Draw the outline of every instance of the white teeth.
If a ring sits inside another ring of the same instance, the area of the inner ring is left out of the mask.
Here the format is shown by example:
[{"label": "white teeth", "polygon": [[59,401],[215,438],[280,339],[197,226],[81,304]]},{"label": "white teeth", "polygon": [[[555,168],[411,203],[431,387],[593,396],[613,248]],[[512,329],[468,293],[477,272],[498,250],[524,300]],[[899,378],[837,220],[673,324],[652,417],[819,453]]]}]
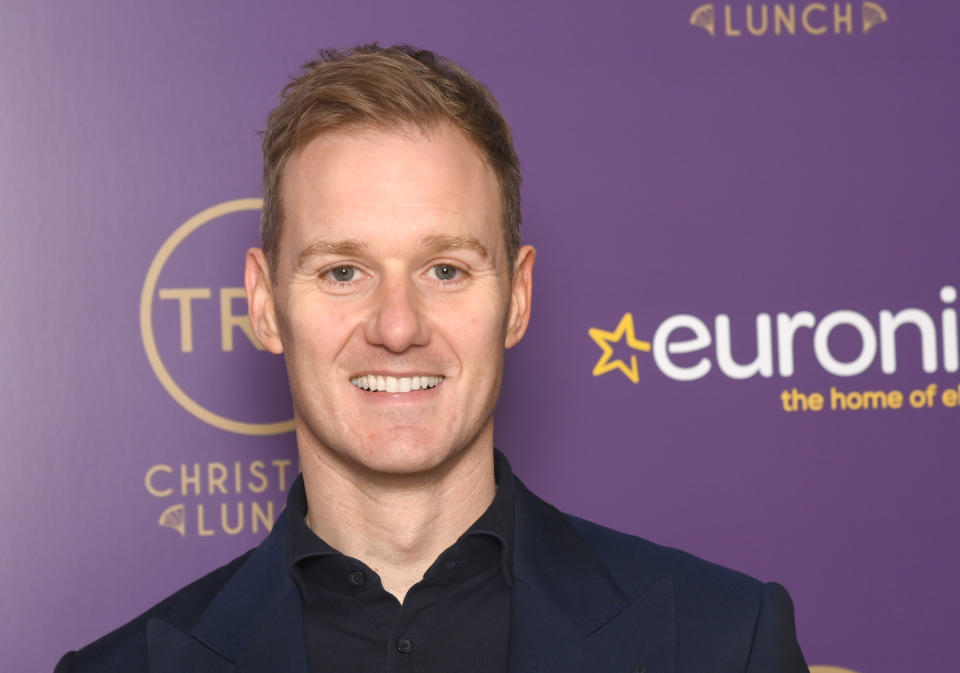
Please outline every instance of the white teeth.
[{"label": "white teeth", "polygon": [[351,383],[359,388],[376,392],[403,393],[433,388],[443,381],[444,377],[440,376],[427,376],[399,377],[372,375],[360,375],[351,379]]}]

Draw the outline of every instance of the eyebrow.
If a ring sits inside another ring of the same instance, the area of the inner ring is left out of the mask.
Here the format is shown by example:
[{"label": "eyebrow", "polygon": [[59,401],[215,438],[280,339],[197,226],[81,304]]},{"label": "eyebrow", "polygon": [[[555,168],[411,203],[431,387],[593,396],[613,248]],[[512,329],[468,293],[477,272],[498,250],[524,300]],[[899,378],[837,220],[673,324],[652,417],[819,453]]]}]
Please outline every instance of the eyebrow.
[{"label": "eyebrow", "polygon": [[[355,239],[327,240],[320,239],[313,242],[307,246],[298,254],[296,262],[297,268],[302,267],[312,256],[329,255],[354,256],[363,254],[368,248],[366,244]],[[445,235],[437,234],[424,237],[420,243],[420,247],[426,250],[434,252],[462,249],[473,251],[485,260],[492,259],[486,247],[475,237],[471,235]]]},{"label": "eyebrow", "polygon": [[421,247],[428,250],[438,252],[447,250],[464,249],[473,251],[486,260],[490,260],[490,255],[486,247],[475,237],[471,235],[461,235],[457,236],[447,235],[430,235],[421,240]]},{"label": "eyebrow", "polygon": [[366,244],[353,239],[345,239],[341,240],[317,240],[313,242],[306,247],[298,254],[296,263],[298,268],[302,266],[309,258],[319,255],[333,255],[354,256],[363,253],[367,248]]}]

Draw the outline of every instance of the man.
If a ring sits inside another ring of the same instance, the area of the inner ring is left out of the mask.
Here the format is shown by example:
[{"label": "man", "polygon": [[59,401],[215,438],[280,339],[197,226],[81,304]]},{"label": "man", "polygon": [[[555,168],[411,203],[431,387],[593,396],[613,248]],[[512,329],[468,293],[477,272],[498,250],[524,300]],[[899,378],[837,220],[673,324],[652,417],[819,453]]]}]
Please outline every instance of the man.
[{"label": "man", "polygon": [[186,588],[112,634],[60,661],[57,671],[265,671],[425,671],[796,672],[807,671],[794,635],[792,607],[785,591],[683,554],[561,514],[525,489],[493,446],[493,414],[501,382],[504,350],[521,340],[529,320],[535,250],[519,244],[519,169],[508,128],[490,94],[459,67],[428,52],[405,47],[325,53],[286,88],[264,134],[263,248],[248,251],[245,276],[252,328],[265,348],[284,355],[295,408],[296,435],[302,472],[269,538],[258,548]]}]

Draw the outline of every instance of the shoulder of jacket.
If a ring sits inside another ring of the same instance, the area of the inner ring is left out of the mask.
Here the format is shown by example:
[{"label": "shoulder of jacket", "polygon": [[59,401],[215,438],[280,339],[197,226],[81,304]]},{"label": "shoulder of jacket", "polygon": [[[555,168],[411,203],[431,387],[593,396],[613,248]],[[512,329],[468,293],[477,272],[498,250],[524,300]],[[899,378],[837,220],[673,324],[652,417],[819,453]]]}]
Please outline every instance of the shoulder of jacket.
[{"label": "shoulder of jacket", "polygon": [[566,515],[576,530],[586,541],[628,593],[632,593],[634,578],[638,578],[637,589],[647,585],[651,576],[671,580],[679,599],[695,595],[700,602],[711,598],[727,607],[732,602],[744,602],[755,608],[764,595],[764,584],[748,575],[703,559],[682,550],[662,545],[570,515]]},{"label": "shoulder of jacket", "polygon": [[213,599],[253,552],[252,549],[175,592],[130,621],[76,652],[67,653],[61,660],[56,669],[56,673],[73,672],[77,673],[122,671],[128,673],[146,669],[147,633],[146,625],[151,619],[158,618],[186,632],[190,632]]}]

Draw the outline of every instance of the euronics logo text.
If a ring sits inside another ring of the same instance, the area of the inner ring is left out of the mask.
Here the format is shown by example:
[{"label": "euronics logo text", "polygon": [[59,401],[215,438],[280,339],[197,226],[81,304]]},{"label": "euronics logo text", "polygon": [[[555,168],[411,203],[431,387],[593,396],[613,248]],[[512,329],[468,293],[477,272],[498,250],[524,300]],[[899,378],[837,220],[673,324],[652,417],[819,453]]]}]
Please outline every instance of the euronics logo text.
[{"label": "euronics logo text", "polygon": [[[788,378],[795,375],[798,335],[812,334],[812,355],[822,370],[834,376],[853,377],[863,373],[879,359],[881,372],[894,375],[901,366],[898,355],[911,363],[918,362],[923,372],[930,374],[939,371],[953,373],[960,369],[957,311],[951,305],[957,301],[957,289],[945,285],[940,291],[940,301],[946,305],[937,317],[920,308],[905,308],[897,311],[881,310],[874,319],[854,310],[836,310],[817,318],[813,312],[804,310],[793,313],[758,313],[750,327],[744,326],[734,329],[730,316],[720,313],[710,323],[691,314],[672,315],[661,322],[649,342],[636,338],[632,313],[624,314],[613,332],[591,327],[588,334],[601,349],[601,356],[593,370],[594,377],[617,370],[636,384],[640,379],[637,353],[650,353],[655,366],[664,376],[677,381],[693,381],[704,377],[716,366],[722,374],[731,379],[747,379],[755,376]],[[858,352],[852,357],[841,358],[831,350],[830,337],[838,329],[855,330],[859,338]],[[751,361],[737,361],[733,355],[734,334],[739,338],[755,338],[756,354]],[[919,337],[919,353],[898,353],[897,340],[904,330],[915,330]]]}]

